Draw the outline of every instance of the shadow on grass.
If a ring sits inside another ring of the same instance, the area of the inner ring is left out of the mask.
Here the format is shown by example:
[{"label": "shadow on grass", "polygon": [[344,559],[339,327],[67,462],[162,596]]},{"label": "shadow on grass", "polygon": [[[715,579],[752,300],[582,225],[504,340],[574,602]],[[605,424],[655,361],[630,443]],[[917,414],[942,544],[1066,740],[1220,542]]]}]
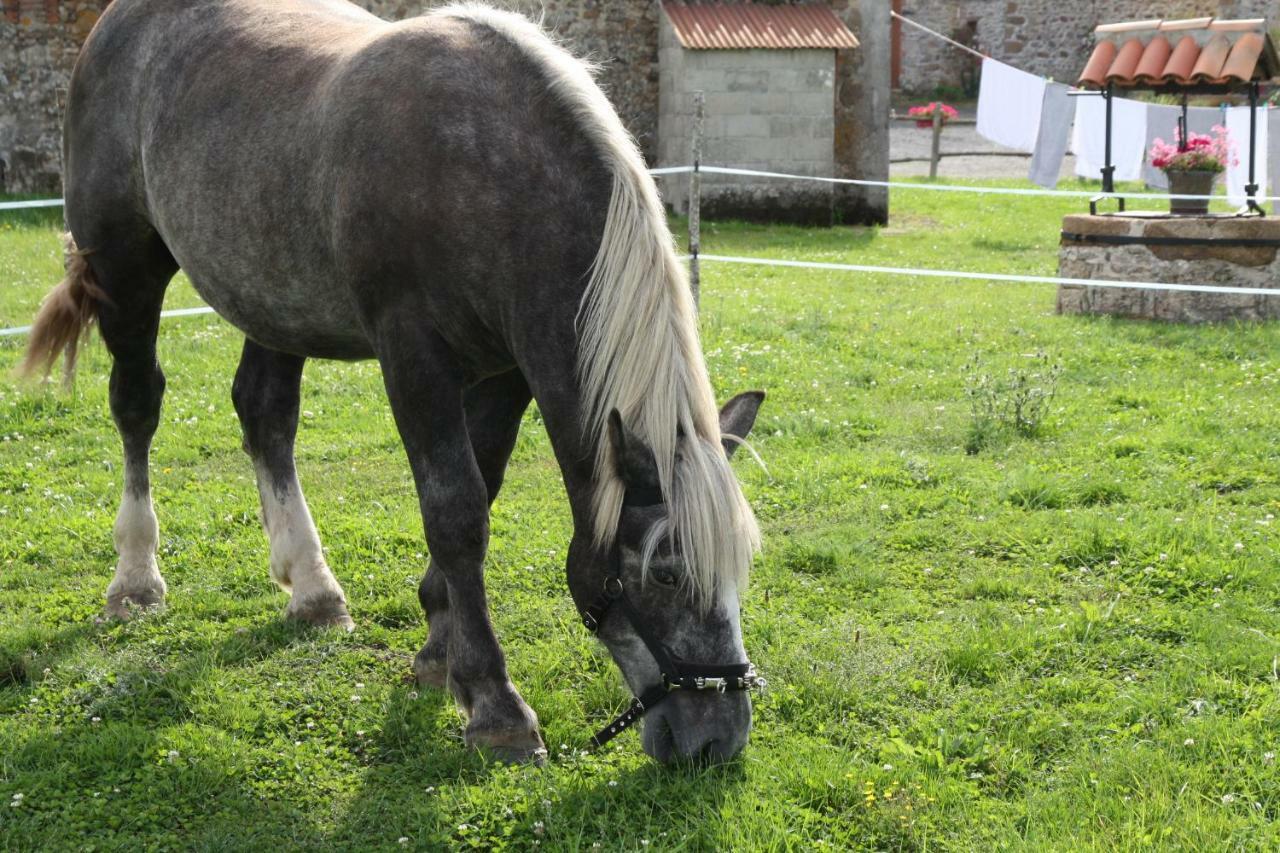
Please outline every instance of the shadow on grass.
[{"label": "shadow on grass", "polygon": [[[316,802],[271,797],[271,792],[306,791],[307,767],[287,732],[261,721],[250,731],[203,721],[193,694],[213,672],[255,667],[301,640],[318,636],[312,629],[274,621],[204,639],[180,638],[160,653],[130,633],[146,625],[106,626],[84,623],[54,632],[18,632],[0,641],[0,671],[9,681],[0,690],[11,691],[38,719],[0,730],[0,789],[22,780],[23,808],[9,812],[2,836],[18,848],[93,846],[97,849],[169,848],[202,849],[329,848],[330,833],[314,822]],[[96,639],[116,656],[111,665],[76,664],[77,655]],[[43,666],[72,676],[74,686],[61,690],[41,682]],[[420,703],[417,716],[431,718],[446,706],[442,703]],[[17,643],[28,636],[38,647],[24,653]],[[314,799],[329,800],[333,790],[320,790]],[[403,737],[408,720],[393,728]]]},{"label": "shadow on grass", "polygon": [[[329,636],[267,617],[268,621],[235,630],[221,625],[192,637],[182,623],[165,625],[166,642],[157,648],[146,620],[122,627],[81,623],[55,631],[14,633],[0,640],[11,682],[0,687],[29,718],[0,729],[0,789],[24,792],[23,808],[7,813],[3,836],[16,847],[236,849],[401,849],[400,837],[415,849],[548,845],[636,849],[640,840],[618,838],[622,827],[653,827],[651,843],[675,842],[706,848],[725,835],[723,806],[745,777],[741,762],[715,768],[643,766],[622,768],[619,758],[640,748],[633,739],[622,744],[625,753],[555,758],[549,768],[505,767],[463,747],[454,699],[442,690],[415,690],[409,683],[390,691],[383,716],[367,738],[346,720],[318,737],[294,741],[302,721],[312,713],[310,699],[292,700],[287,683],[271,703],[281,709],[269,714],[220,709],[210,718],[211,690],[262,679],[256,672],[226,679],[227,672],[250,671],[299,644]],[[360,640],[333,633],[332,641],[342,655]],[[24,635],[35,644],[26,657],[13,654]],[[88,653],[95,644],[111,655],[107,661]],[[42,677],[43,666],[56,673],[50,680]]]}]

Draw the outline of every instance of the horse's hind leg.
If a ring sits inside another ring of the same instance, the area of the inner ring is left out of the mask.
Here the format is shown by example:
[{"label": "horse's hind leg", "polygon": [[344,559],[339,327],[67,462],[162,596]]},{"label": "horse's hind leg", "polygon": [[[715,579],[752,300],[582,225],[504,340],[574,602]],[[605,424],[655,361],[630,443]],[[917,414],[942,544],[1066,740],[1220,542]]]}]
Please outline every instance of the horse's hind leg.
[{"label": "horse's hind leg", "polygon": [[122,439],[124,455],[124,490],[113,533],[119,560],[106,594],[108,615],[127,620],[135,609],[162,606],[167,589],[157,565],[158,526],[152,503],[149,480],[149,453],[152,438],[158,425],[165,379],[156,356],[156,341],[165,288],[178,267],[157,236],[150,232],[124,240],[107,238],[98,243],[88,243],[88,260],[105,298],[98,306],[99,333],[113,358],[109,389],[110,409]]},{"label": "horse's hind leg", "polygon": [[[521,419],[531,399],[531,393],[523,376],[518,369],[484,380],[466,391],[464,399],[467,429],[471,447],[486,487],[489,506],[493,503],[501,487],[508,462],[518,436]],[[429,639],[414,661],[414,671],[420,684],[443,687],[447,679],[448,642],[451,629],[447,584],[442,570],[433,559],[419,587],[419,600],[429,620]]]},{"label": "horse's hind leg", "polygon": [[446,343],[435,333],[423,330],[417,314],[410,310],[386,316],[378,329],[377,348],[392,409],[412,467],[432,562],[444,578],[449,606],[448,627],[448,685],[469,718],[464,737],[468,745],[487,748],[504,760],[536,760],[545,754],[535,715],[509,681],[505,661],[490,621],[483,580],[483,565],[488,543],[488,489],[469,440],[464,402],[465,372]]},{"label": "horse's hind leg", "polygon": [[328,566],[297,476],[294,458],[294,442],[297,431],[303,358],[270,350],[246,339],[232,391],[233,402],[241,421],[245,449],[254,462],[263,522],[270,542],[270,574],[281,587],[292,592],[286,616],[315,625],[336,626],[351,630],[354,626],[347,609],[344,593]]}]

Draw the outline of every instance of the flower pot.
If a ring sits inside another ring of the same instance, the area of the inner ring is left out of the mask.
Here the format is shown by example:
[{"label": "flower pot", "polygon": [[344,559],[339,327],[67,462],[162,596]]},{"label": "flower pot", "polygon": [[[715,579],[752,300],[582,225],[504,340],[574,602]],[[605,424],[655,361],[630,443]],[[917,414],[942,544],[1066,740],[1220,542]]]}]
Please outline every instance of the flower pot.
[{"label": "flower pot", "polygon": [[[1169,170],[1167,174],[1169,183],[1169,193],[1175,195],[1192,195],[1207,196],[1211,194],[1218,172],[1207,170]],[[1173,215],[1202,215],[1208,213],[1209,199],[1176,199],[1170,199],[1170,210]]]}]

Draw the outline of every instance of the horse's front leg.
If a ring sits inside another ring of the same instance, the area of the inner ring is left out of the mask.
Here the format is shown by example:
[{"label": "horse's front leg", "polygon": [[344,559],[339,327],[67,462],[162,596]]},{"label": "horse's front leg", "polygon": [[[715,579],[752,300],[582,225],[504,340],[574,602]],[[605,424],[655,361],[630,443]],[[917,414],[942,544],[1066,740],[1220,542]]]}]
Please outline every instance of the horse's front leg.
[{"label": "horse's front leg", "polygon": [[[501,487],[507,464],[518,436],[522,416],[532,397],[528,385],[520,371],[513,369],[507,373],[489,378],[466,390],[464,401],[467,430],[473,453],[485,483],[488,501],[491,507]],[[444,688],[447,682],[449,637],[451,630],[447,583],[443,572],[433,559],[419,587],[419,599],[429,622],[429,638],[414,660],[414,671],[420,684]]]},{"label": "horse's front leg", "polygon": [[464,400],[465,374],[449,347],[438,336],[400,321],[401,314],[379,329],[379,356],[391,405],[414,474],[433,571],[439,571],[447,591],[447,683],[469,719],[464,738],[469,746],[485,748],[504,760],[519,761],[540,760],[545,754],[535,715],[509,681],[502,652],[490,622],[483,580],[483,565],[489,536],[489,490],[469,438]]}]

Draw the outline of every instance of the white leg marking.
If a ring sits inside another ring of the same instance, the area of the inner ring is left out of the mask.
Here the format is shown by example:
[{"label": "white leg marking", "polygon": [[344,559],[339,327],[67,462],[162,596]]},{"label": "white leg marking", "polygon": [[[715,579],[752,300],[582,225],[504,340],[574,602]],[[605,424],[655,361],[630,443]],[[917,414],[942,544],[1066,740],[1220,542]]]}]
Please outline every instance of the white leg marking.
[{"label": "white leg marking", "polygon": [[114,577],[107,590],[108,609],[123,608],[120,596],[140,596],[134,603],[161,604],[168,589],[159,571],[156,559],[158,540],[158,525],[149,492],[139,493],[126,486],[114,527],[115,546],[119,557]]},{"label": "white leg marking", "polygon": [[276,493],[271,475],[260,466],[256,472],[263,522],[270,544],[270,568],[272,579],[285,590],[293,592],[288,613],[305,617],[309,603],[329,601],[345,602],[343,590],[326,563],[319,538],[300,486],[295,477],[282,493]]}]

